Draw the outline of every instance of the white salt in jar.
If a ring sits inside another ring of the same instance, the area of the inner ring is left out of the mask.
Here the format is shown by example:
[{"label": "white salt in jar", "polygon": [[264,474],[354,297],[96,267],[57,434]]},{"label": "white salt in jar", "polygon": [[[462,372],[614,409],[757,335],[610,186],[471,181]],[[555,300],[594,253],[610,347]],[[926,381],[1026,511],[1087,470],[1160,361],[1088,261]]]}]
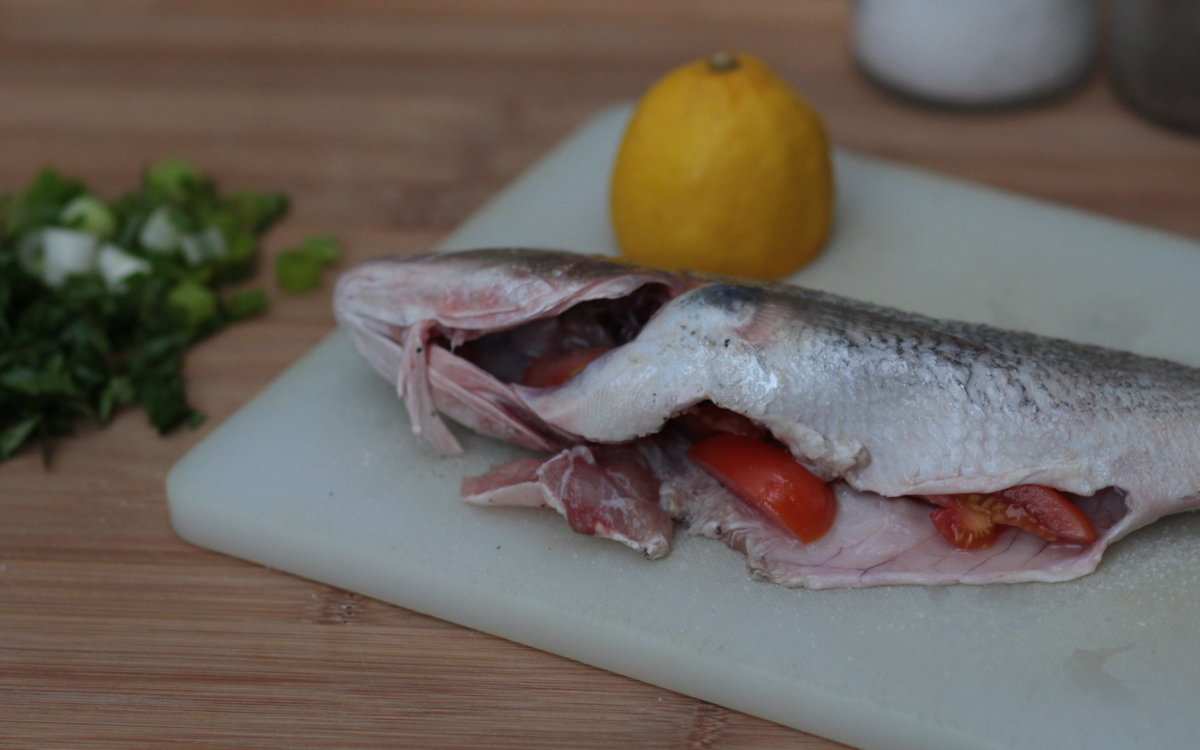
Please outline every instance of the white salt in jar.
[{"label": "white salt in jar", "polygon": [[958,106],[1004,106],[1050,97],[1081,81],[1091,69],[1096,44],[1098,15],[1096,0],[857,0],[853,33],[856,58],[864,73],[881,85],[902,94],[935,103]]}]

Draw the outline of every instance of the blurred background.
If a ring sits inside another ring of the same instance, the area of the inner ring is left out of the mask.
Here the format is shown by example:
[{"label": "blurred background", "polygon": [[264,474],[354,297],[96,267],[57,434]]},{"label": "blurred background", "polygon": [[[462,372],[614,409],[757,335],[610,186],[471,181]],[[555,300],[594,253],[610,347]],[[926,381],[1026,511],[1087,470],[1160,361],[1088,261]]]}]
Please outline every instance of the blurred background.
[{"label": "blurred background", "polygon": [[[170,154],[187,158],[232,186],[284,188],[295,196],[294,220],[351,227],[388,227],[441,232],[454,226],[577,124],[608,103],[634,98],[669,68],[721,48],[757,53],[798,88],[826,118],[834,144],[1200,237],[1200,202],[1200,152],[1196,140],[1151,124],[1117,103],[1105,46],[1057,99],[1016,111],[965,112],[916,106],[869,83],[854,65],[852,4],[846,0],[750,0],[734,3],[690,1],[443,0],[438,2],[87,2],[59,3],[3,2],[0,11],[0,191],[13,191],[45,164],[55,164],[111,192],[130,184],[144,163]],[[863,8],[879,16],[948,2],[868,0]],[[1186,6],[1181,3],[1124,0],[1126,5]],[[892,36],[903,44],[904,24],[892,24]],[[1072,28],[1070,20],[1058,19],[1057,30]]]}]

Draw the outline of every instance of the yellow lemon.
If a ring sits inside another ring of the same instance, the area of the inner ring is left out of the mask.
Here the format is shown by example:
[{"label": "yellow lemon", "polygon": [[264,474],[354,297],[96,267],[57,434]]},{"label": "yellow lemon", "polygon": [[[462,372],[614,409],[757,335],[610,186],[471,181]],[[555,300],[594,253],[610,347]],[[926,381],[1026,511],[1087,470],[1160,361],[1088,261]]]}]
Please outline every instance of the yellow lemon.
[{"label": "yellow lemon", "polygon": [[720,54],[672,70],[642,97],[628,126],[615,163],[610,196],[611,218],[622,254],[633,261],[654,266],[763,278],[787,275],[811,260],[826,242],[831,224],[833,189],[827,137],[818,113],[761,61],[749,55]]}]

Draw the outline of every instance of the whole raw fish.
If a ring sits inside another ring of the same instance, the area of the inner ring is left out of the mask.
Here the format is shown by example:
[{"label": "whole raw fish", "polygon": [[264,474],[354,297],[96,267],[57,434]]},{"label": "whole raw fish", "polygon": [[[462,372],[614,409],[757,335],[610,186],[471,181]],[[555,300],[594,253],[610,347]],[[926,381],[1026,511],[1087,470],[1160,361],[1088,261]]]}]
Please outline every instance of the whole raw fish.
[{"label": "whole raw fish", "polygon": [[[1200,506],[1200,372],[1176,363],[980,325],[938,320],[800,288],[668,273],[566,253],[526,250],[484,250],[451,254],[384,258],[357,265],[339,280],[334,301],[338,321],[374,368],[398,386],[415,429],[447,455],[460,450],[438,412],[478,431],[555,455],[516,463],[464,484],[466,499],[479,503],[548,504],[561,511],[578,531],[609,536],[656,557],[670,552],[672,516],[745,552],[754,575],[788,585],[813,587],[1067,580],[1092,571],[1109,544],[1163,515]],[[687,439],[673,420],[706,401],[743,416],[787,447],[798,462],[835,486],[839,513],[829,534],[805,545],[738,500],[685,457]],[[934,527],[922,496],[996,492],[1019,485],[1039,485],[1065,492],[1093,523],[1100,537],[1091,544],[1056,543],[1011,527],[989,550],[954,548]],[[524,368],[536,358],[600,346],[608,351],[559,386],[522,386]]]}]

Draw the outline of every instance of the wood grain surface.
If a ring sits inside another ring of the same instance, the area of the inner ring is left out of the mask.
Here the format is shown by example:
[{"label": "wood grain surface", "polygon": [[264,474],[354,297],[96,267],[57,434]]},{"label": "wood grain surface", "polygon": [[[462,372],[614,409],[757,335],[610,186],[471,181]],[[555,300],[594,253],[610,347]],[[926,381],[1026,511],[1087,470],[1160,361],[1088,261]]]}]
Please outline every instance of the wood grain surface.
[{"label": "wood grain surface", "polygon": [[[574,127],[608,104],[635,96],[672,66],[722,48],[756,52],[805,93],[825,117],[835,144],[1200,238],[1200,141],[1145,122],[1118,105],[1101,69],[1080,91],[1037,109],[987,113],[940,111],[908,105],[871,88],[854,70],[847,45],[850,5],[842,0],[741,0],[737,2],[520,0],[79,2],[0,2],[0,193],[18,189],[48,163],[88,180],[107,195],[131,187],[145,163],[168,155],[187,158],[231,188],[281,188],[294,196],[293,213],[267,242],[270,255],[312,231],[336,231],[352,258],[427,249]],[[191,547],[172,535],[166,509],[163,477],[174,462],[333,328],[328,281],[320,292],[295,298],[273,292],[270,313],[206,341],[188,358],[187,376],[194,403],[210,416],[204,427],[159,438],[136,411],[58,445],[49,471],[34,453],[0,464],[0,748],[272,747],[594,748],[836,748],[832,742],[352,594]]]}]

